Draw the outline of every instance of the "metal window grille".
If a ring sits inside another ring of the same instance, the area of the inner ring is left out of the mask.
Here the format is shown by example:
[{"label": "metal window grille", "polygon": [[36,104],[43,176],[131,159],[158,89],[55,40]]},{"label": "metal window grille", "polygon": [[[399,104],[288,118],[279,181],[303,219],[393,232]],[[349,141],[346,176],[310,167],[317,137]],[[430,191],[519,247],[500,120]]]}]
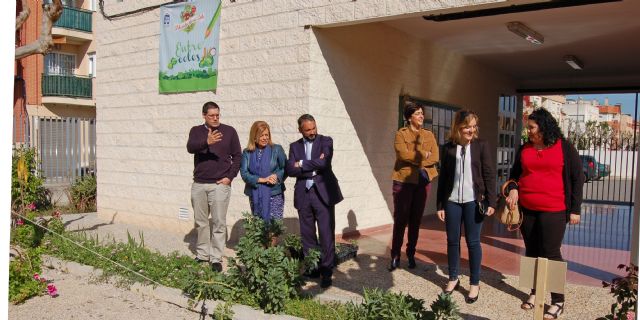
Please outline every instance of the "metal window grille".
[{"label": "metal window grille", "polygon": [[75,59],[75,55],[56,52],[52,52],[45,56],[45,74],[50,75],[75,75],[75,68],[76,64]]},{"label": "metal window grille", "polygon": [[29,130],[24,144],[31,147],[35,147],[37,151],[40,171],[46,180],[47,184],[71,183],[81,176],[96,173],[96,119],[78,118],[64,118],[31,116],[29,120]]}]

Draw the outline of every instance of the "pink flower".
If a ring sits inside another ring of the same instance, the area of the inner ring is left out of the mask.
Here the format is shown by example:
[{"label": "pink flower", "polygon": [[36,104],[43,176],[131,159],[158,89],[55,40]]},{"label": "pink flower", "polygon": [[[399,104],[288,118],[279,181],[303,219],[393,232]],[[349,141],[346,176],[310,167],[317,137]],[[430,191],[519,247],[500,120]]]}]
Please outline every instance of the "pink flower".
[{"label": "pink flower", "polygon": [[16,221],[16,225],[24,225],[24,221],[20,218],[19,217]]},{"label": "pink flower", "polygon": [[47,284],[47,291],[50,296],[54,297],[58,296],[57,288],[53,284],[49,284],[48,286]]},{"label": "pink flower", "polygon": [[37,273],[36,272],[33,276],[34,279],[39,281],[41,278],[39,274]]},{"label": "pink flower", "polygon": [[635,314],[636,313],[632,311],[628,311],[627,314],[627,320],[634,320],[636,319]]},{"label": "pink flower", "polygon": [[61,216],[61,215],[60,211],[57,210],[53,212],[52,216],[55,218],[60,218]]},{"label": "pink flower", "polygon": [[34,210],[36,209],[36,205],[35,202],[30,203],[27,207],[28,209],[33,211]]}]

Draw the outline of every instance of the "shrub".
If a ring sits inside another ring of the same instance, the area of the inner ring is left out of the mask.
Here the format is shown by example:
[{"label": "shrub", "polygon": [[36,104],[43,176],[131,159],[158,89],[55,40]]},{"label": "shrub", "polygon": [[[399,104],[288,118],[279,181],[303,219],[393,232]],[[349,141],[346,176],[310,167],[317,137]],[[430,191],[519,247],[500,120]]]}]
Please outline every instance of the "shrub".
[{"label": "shrub", "polygon": [[92,212],[96,210],[96,202],[97,186],[96,177],[93,175],[86,175],[76,180],[69,190],[69,196],[71,204],[80,212]]},{"label": "shrub", "polygon": [[27,206],[31,205],[33,209],[41,209],[48,208],[51,204],[48,193],[44,185],[44,180],[37,168],[36,152],[36,148],[18,148],[13,150],[12,161],[12,186],[11,190],[12,202],[12,209],[21,212],[23,212]]},{"label": "shrub", "polygon": [[455,302],[450,295],[444,293],[440,293],[437,298],[430,306],[432,310],[433,314],[433,319],[440,320],[453,320],[462,319],[459,315],[459,309]]},{"label": "shrub", "polygon": [[289,252],[290,256],[296,259],[303,259],[303,248],[302,244],[301,239],[298,235],[292,234],[287,234],[284,239],[282,244],[286,247]]},{"label": "shrub", "polygon": [[40,248],[32,248],[26,249],[12,248],[16,255],[9,265],[9,300],[13,303],[19,303],[23,302],[31,297],[43,294],[47,287],[46,281],[40,281],[38,276],[41,271],[41,260],[40,256],[42,251]]},{"label": "shrub", "polygon": [[[129,233],[127,242],[118,242],[113,239],[105,239],[101,241],[98,236],[92,237],[88,236],[84,233],[73,233],[65,232],[65,237],[72,241],[53,236],[45,238],[46,252],[57,257],[102,269],[104,279],[116,275],[120,276],[119,280],[122,285],[126,285],[136,282],[150,284],[150,280],[170,287],[179,288],[185,287],[192,278],[205,275],[210,268],[203,267],[187,256],[181,255],[176,251],[165,256],[156,251],[152,251],[144,247],[144,236],[140,234],[140,241],[135,240]],[[78,248],[77,242],[88,250]],[[130,271],[131,269],[144,276],[144,277]],[[119,263],[115,265],[112,260]],[[99,253],[102,257],[94,254]]]},{"label": "shrub", "polygon": [[598,319],[635,319],[635,315],[637,311],[636,307],[638,291],[638,267],[633,264],[628,265],[620,264],[617,269],[623,269],[627,272],[627,276],[614,278],[611,283],[605,282],[603,280],[603,287],[610,287],[611,292],[616,299],[616,303],[611,305],[610,314]]},{"label": "shrub", "polygon": [[426,319],[429,313],[424,307],[424,301],[402,293],[397,293],[385,292],[376,288],[374,289],[364,289],[364,300],[361,306],[362,311],[356,312],[359,316],[353,319],[366,319],[371,320],[384,319],[403,320]]},{"label": "shrub", "polygon": [[336,302],[323,303],[317,300],[306,298],[297,298],[286,301],[284,312],[289,315],[295,316],[310,320],[356,319],[359,311],[353,312],[355,310],[359,307],[354,304],[347,304]]},{"label": "shrub", "polygon": [[232,285],[238,288],[245,288],[254,298],[261,309],[268,313],[278,313],[284,311],[285,300],[297,297],[304,282],[301,275],[301,270],[304,266],[315,267],[320,254],[314,250],[302,261],[292,257],[284,246],[271,246],[271,238],[279,236],[283,233],[283,226],[282,221],[274,220],[269,223],[248,213],[244,214],[245,235],[240,239],[236,253],[236,258],[230,258],[228,275]]},{"label": "shrub", "polygon": [[[32,211],[26,213],[24,218],[17,218],[15,227],[11,229],[11,235],[10,239],[11,243],[25,249],[28,248],[36,248],[40,245],[46,233],[46,228],[50,229],[54,225],[63,226],[60,228],[64,229],[63,224],[59,218],[51,217],[47,219]],[[56,231],[59,231],[59,227],[55,227]],[[44,226],[45,228],[39,227]]]},{"label": "shrub", "polygon": [[283,245],[273,245],[271,238],[281,236],[284,228],[282,222],[276,220],[266,223],[261,219],[245,212],[244,217],[245,234],[239,241],[235,258],[229,258],[227,274],[223,276],[217,273],[194,276],[191,283],[182,290],[196,302],[211,299],[223,299],[258,307],[268,313],[279,313],[285,309],[285,303],[288,299],[297,298],[303,283],[301,272],[303,268],[315,268],[320,255],[317,250],[312,250],[302,261],[291,256],[287,247]]},{"label": "shrub", "polygon": [[20,303],[33,296],[40,295],[46,292],[52,296],[57,296],[57,289],[53,284],[40,276],[41,268],[41,255],[45,249],[41,245],[49,232],[47,229],[57,233],[64,233],[64,225],[59,215],[46,218],[40,216],[35,212],[31,211],[27,213],[25,218],[19,217],[14,220],[15,224],[11,229],[11,246],[14,256],[10,262],[9,300],[14,303]]},{"label": "shrub", "polygon": [[216,306],[213,313],[212,318],[216,320],[233,320],[234,311],[231,309],[232,305],[230,302],[223,302],[225,303],[221,303]]},{"label": "shrub", "polygon": [[37,228],[31,224],[24,224],[18,226],[12,230],[11,235],[11,243],[14,243],[23,248],[28,248],[35,247],[36,243],[40,243],[38,238],[41,238],[36,235],[36,231],[41,229]]}]

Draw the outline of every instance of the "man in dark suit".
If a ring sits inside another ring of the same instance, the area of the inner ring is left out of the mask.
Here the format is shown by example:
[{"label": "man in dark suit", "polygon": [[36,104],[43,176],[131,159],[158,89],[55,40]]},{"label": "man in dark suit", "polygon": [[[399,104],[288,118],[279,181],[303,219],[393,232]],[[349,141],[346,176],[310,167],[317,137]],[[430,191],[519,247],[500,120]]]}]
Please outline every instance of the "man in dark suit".
[{"label": "man in dark suit", "polygon": [[[296,177],[294,192],[294,207],[298,210],[301,235],[304,253],[307,254],[310,249],[320,247],[321,251],[321,259],[318,271],[311,274],[317,276],[318,272],[322,278],[321,287],[326,288],[332,285],[332,272],[335,256],[335,205],[343,200],[337,179],[332,170],[331,164],[333,153],[333,142],[331,137],[317,134],[315,118],[308,114],[304,114],[298,120],[299,131],[304,137],[290,144],[289,153],[286,169],[289,176]],[[319,243],[316,234],[316,223],[320,239]]]}]

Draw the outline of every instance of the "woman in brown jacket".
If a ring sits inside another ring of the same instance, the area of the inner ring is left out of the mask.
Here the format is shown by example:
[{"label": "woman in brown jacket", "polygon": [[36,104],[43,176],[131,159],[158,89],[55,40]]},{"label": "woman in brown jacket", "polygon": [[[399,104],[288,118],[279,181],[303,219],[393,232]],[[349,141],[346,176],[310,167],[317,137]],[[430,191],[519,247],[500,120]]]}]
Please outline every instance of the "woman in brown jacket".
[{"label": "woman in brown jacket", "polygon": [[404,118],[407,125],[396,132],[394,144],[396,159],[392,176],[393,182],[394,220],[391,254],[391,263],[388,271],[392,271],[399,267],[399,261],[405,230],[408,226],[408,238],[406,252],[409,268],[416,268],[415,253],[421,219],[424,211],[426,202],[431,186],[431,182],[438,174],[435,166],[439,160],[439,149],[435,138],[432,132],[423,128],[424,112],[422,107],[409,101],[404,108]]}]

